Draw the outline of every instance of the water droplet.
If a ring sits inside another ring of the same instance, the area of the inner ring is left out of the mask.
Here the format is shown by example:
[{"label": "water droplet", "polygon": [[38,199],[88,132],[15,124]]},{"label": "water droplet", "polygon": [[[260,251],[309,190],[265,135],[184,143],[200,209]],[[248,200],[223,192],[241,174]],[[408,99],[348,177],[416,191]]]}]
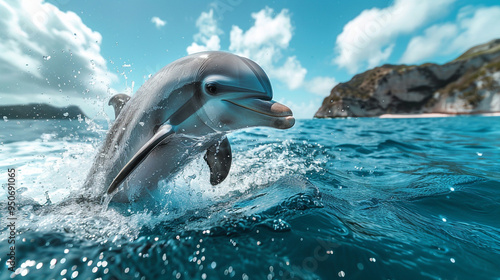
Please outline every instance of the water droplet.
[{"label": "water droplet", "polygon": [[8,122],[8,120],[7,116],[3,116],[3,120],[6,122]]},{"label": "water droplet", "polygon": [[477,152],[476,153],[479,157],[483,156],[483,153]]},{"label": "water droplet", "polygon": [[345,277],[345,272],[344,271],[340,271],[338,274],[339,277]]},{"label": "water droplet", "polygon": [[62,115],[66,117],[70,115],[69,114],[68,112],[64,112],[66,113],[62,113],[64,114]]},{"label": "water droplet", "polygon": [[450,258],[451,263],[455,263],[456,262],[454,258]]}]

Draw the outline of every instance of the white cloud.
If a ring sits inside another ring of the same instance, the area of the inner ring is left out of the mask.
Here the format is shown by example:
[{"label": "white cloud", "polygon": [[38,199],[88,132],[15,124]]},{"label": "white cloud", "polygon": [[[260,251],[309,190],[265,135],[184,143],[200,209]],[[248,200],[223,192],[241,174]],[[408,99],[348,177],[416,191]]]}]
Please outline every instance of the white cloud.
[{"label": "white cloud", "polygon": [[454,37],[455,37],[458,31],[457,26],[453,24],[445,24],[441,25],[435,25],[427,29],[424,36],[414,37],[409,43],[405,52],[400,60],[401,63],[405,63],[409,64],[414,63],[433,56],[438,53],[442,51],[443,43],[448,41]]},{"label": "white cloud", "polygon": [[287,85],[289,89],[293,90],[298,88],[302,86],[306,75],[307,71],[306,69],[302,67],[300,63],[295,56],[287,58],[285,62],[282,66],[275,68],[271,68],[271,74],[278,79],[282,81]]},{"label": "white cloud", "polygon": [[[324,77],[318,77],[314,78],[310,81],[306,80],[307,69],[303,67],[299,59],[295,56],[287,56],[284,54],[287,50],[293,35],[293,28],[289,12],[286,8],[276,14],[273,9],[267,7],[251,15],[255,22],[249,29],[245,31],[238,26],[232,26],[230,33],[230,41],[229,50],[234,53],[251,59],[257,62],[267,72],[271,79],[276,79],[292,90],[303,88],[312,93],[326,96],[336,83],[334,78]],[[220,38],[217,36],[223,32],[217,27],[217,23],[213,16],[213,9],[207,13],[203,12],[195,25],[199,28],[199,33],[194,36],[195,40],[186,50],[190,54],[200,51],[220,49]]]},{"label": "white cloud", "polygon": [[166,25],[166,21],[163,20],[156,16],[155,16],[151,18],[151,22],[156,26],[156,28],[160,29],[162,27]]},{"label": "white cloud", "polygon": [[[307,71],[295,56],[285,57],[282,52],[287,49],[292,38],[293,28],[288,10],[284,9],[273,17],[274,10],[266,6],[266,8],[256,13],[252,13],[251,16],[254,20],[254,25],[246,31],[237,26],[233,26],[230,35],[230,42],[229,50],[238,54],[254,60],[262,66],[268,72],[271,77],[276,78],[285,84],[290,89],[297,89],[303,85]],[[280,66],[280,63],[284,58],[284,61]]]},{"label": "white cloud", "polygon": [[296,56],[286,56],[283,54],[288,48],[293,35],[293,28],[288,10],[284,9],[279,13],[274,15],[274,10],[268,7],[256,13],[252,13],[251,16],[254,20],[254,25],[244,32],[239,26],[233,26],[230,35],[230,45],[229,50],[236,53],[254,60],[262,66],[268,73],[270,77],[278,80],[284,84],[291,90],[304,88],[309,92],[325,96],[335,84],[335,79],[327,77],[318,77],[314,78],[310,81],[306,80],[307,70],[301,63]]},{"label": "white cloud", "polygon": [[458,50],[461,49],[467,49],[480,43],[495,39],[500,37],[500,6],[494,6],[492,7],[482,7],[475,10],[469,9],[462,9],[457,19],[460,30],[458,37],[453,40],[452,47]]},{"label": "white cloud", "polygon": [[233,29],[237,28],[240,31],[236,31],[239,36],[232,38],[230,49],[237,51],[241,48],[252,49],[259,48],[263,46],[275,46],[281,49],[285,49],[287,48],[292,37],[292,26],[290,16],[288,10],[284,9],[274,17],[273,16],[274,10],[266,6],[266,8],[256,13],[252,13],[251,16],[255,21],[253,26],[243,34],[240,28],[233,26]]},{"label": "white cloud", "polygon": [[333,88],[337,83],[337,82],[334,78],[328,77],[316,77],[309,81],[308,81],[306,86],[308,89],[308,91],[317,95],[324,97],[328,96]]},{"label": "white cloud", "polygon": [[38,102],[49,103],[56,106],[61,106],[83,102],[83,107],[92,106],[88,104],[108,94],[110,84],[117,79],[116,75],[109,72],[106,65],[106,60],[100,55],[100,44],[102,36],[85,25],[79,16],[72,12],[63,12],[54,6],[40,0],[5,1],[0,0],[0,28],[1,32],[0,49],[0,103],[5,105]]},{"label": "white cloud", "polygon": [[364,69],[374,67],[387,60],[392,53],[394,46],[393,42],[395,38],[402,34],[407,34],[413,32],[431,20],[443,14],[447,9],[455,0],[395,0],[393,5],[383,9],[374,8],[366,10],[345,25],[342,33],[337,37],[336,44],[336,50],[337,56],[333,61],[339,66],[345,68],[351,73],[356,73],[360,69]]},{"label": "white cloud", "polygon": [[196,21],[196,25],[200,31],[194,35],[194,41],[191,45],[187,47],[187,53],[190,54],[205,51],[213,51],[220,50],[220,40],[219,36],[224,32],[218,27],[216,19],[214,19],[214,13],[212,8],[208,13],[203,11],[200,16]]},{"label": "white cloud", "polygon": [[[284,58],[282,52],[288,48],[292,35],[293,28],[288,10],[284,9],[278,14],[273,17],[274,10],[267,7],[260,11],[251,15],[255,21],[253,26],[246,31],[237,26],[232,27],[230,35],[231,43],[228,49],[231,51],[254,60],[262,66],[268,72],[270,76],[277,79],[286,84],[289,89],[297,89],[303,85],[307,71],[295,56]],[[285,59],[283,63],[279,66],[281,59]]]},{"label": "white cloud", "polygon": [[434,25],[425,30],[424,35],[415,37],[410,42],[406,50],[401,59],[403,63],[414,63],[423,61],[437,55],[456,54],[457,55],[478,44],[484,43],[493,39],[500,38],[500,29],[497,27],[500,26],[500,6],[495,6],[491,7],[483,7],[479,8],[469,7],[463,8],[459,13],[455,22]]}]

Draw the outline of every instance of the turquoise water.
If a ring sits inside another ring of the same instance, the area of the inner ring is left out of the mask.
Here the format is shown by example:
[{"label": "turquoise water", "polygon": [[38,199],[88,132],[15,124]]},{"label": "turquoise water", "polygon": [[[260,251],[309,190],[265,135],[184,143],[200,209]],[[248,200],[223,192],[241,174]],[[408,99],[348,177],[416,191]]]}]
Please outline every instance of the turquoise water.
[{"label": "turquoise water", "polygon": [[107,210],[89,202],[67,202],[68,198],[78,192],[108,126],[104,123],[69,121],[10,121],[0,123],[0,181],[4,187],[0,192],[0,215],[5,225],[8,216],[6,195],[7,169],[15,167],[18,186],[16,217],[16,273],[7,270],[8,230],[2,227],[0,243],[1,278],[44,279],[268,279],[500,279],[500,118],[474,116],[430,119],[371,119],[299,120],[294,128],[286,131],[256,128],[230,134],[234,159],[230,175],[221,185],[213,187],[208,183],[209,171],[200,156],[168,182],[161,182],[155,201],[146,205],[137,203],[131,205],[111,204]]}]

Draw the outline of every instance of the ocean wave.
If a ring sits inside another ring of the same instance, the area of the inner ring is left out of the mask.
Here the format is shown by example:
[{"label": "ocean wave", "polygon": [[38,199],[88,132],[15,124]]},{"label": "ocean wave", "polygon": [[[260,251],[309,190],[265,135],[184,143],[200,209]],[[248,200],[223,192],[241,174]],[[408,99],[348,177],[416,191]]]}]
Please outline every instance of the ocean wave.
[{"label": "ocean wave", "polygon": [[[500,125],[498,118],[470,117],[440,119],[362,119],[298,121],[294,129],[283,131],[261,128],[248,129],[228,135],[233,148],[233,165],[227,180],[216,186],[209,185],[209,169],[200,154],[176,175],[160,183],[152,199],[129,204],[111,203],[107,208],[96,202],[72,199],[72,195],[78,194],[107,126],[73,122],[49,122],[3,123],[2,131],[17,131],[12,136],[2,135],[2,168],[14,166],[19,169],[20,192],[19,197],[19,267],[15,275],[44,278],[72,277],[75,273],[80,278],[202,278],[249,277],[259,279],[329,279],[333,277],[414,279],[474,278],[493,279],[500,274],[497,258],[500,254],[499,191]],[[0,252],[8,249],[3,229],[0,241]],[[0,208],[5,209],[6,193],[1,189]],[[0,273],[1,279],[12,275],[5,270]],[[6,174],[0,174],[0,180],[6,182]]]}]

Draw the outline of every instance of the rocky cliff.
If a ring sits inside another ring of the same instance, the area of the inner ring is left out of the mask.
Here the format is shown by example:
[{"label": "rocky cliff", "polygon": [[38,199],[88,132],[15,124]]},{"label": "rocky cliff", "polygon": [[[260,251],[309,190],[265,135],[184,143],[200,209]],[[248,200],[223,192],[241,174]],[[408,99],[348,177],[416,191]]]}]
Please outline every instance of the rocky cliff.
[{"label": "rocky cliff", "polygon": [[410,114],[433,113],[461,114],[495,112],[500,112],[500,39],[492,41],[472,48],[456,59],[443,65],[432,64],[414,65],[384,65],[355,76],[348,82],[339,84],[332,89],[330,95],[324,99],[322,105],[316,113],[314,118],[355,117],[371,117],[386,114]]},{"label": "rocky cliff", "polygon": [[75,106],[61,107],[63,108],[56,107],[46,104],[27,104],[24,105],[0,106],[0,118],[9,119],[68,119],[85,118],[86,116],[79,107]]}]

